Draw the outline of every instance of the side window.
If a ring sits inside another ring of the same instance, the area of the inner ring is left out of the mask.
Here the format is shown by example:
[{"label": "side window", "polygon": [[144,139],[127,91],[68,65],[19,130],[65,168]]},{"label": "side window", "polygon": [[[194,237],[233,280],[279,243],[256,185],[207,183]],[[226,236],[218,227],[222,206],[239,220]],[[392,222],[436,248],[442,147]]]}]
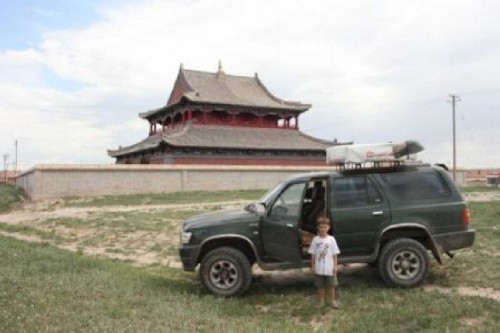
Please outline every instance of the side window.
[{"label": "side window", "polygon": [[382,175],[383,179],[398,198],[403,201],[421,199],[426,199],[436,197],[444,196],[450,193],[449,189],[437,172],[433,170],[427,171],[418,171],[395,173]]},{"label": "side window", "polygon": [[300,183],[296,184],[293,184],[286,188],[278,197],[274,203],[270,211],[269,217],[274,221],[287,220],[293,219],[298,221],[300,215],[300,211],[302,206],[302,200],[306,183]]},{"label": "side window", "polygon": [[370,179],[364,176],[355,176],[351,177],[345,177],[334,179],[334,188],[335,194],[334,205],[338,208],[360,207],[379,204],[383,201],[382,197]]},{"label": "side window", "polygon": [[369,205],[373,205],[380,204],[383,200],[382,196],[373,183],[370,179],[366,178],[365,177],[366,181],[368,198],[368,201]]}]

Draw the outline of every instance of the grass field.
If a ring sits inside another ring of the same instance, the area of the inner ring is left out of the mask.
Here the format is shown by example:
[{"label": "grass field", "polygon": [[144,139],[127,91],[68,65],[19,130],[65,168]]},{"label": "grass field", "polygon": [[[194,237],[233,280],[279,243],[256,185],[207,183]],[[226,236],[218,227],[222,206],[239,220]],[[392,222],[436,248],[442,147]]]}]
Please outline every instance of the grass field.
[{"label": "grass field", "polygon": [[21,195],[21,191],[13,186],[4,184],[0,184],[0,213],[3,213],[8,211],[18,203],[20,199],[19,196]]},{"label": "grass field", "polygon": [[462,193],[479,192],[500,192],[500,187],[496,187],[476,186],[467,186],[465,187],[461,187],[460,190]]},{"label": "grass field", "polygon": [[111,196],[83,199],[79,198],[69,199],[65,200],[65,206],[72,207],[93,207],[121,205],[148,205],[163,204],[167,202],[171,204],[193,203],[202,202],[213,202],[235,200],[254,200],[264,194],[264,191],[258,190],[242,190],[240,191],[229,191],[211,192],[203,191],[181,192],[172,193],[152,194],[129,195]]},{"label": "grass field", "polygon": [[[16,240],[0,236],[0,325],[5,332],[69,331],[156,332],[296,332],[327,331],[350,332],[500,332],[500,298],[465,296],[463,290],[479,290],[497,294],[500,290],[500,275],[497,270],[500,253],[500,201],[471,202],[473,226],[478,232],[474,248],[456,252],[455,259],[447,259],[443,266],[433,263],[428,283],[422,287],[408,290],[385,288],[373,269],[362,267],[340,276],[339,299],[342,307],[338,310],[316,310],[314,306],[314,289],[310,278],[306,274],[258,275],[247,294],[239,299],[222,299],[203,292],[196,273],[187,273],[166,262],[175,259],[178,227],[182,219],[198,213],[235,205],[258,197],[262,191],[200,193],[191,197],[161,196],[136,196],[129,198],[74,199],[60,203],[63,208],[53,207],[47,210],[26,212],[15,209],[0,215],[0,232],[39,243]],[[146,262],[139,261],[143,257],[153,258]]]}]

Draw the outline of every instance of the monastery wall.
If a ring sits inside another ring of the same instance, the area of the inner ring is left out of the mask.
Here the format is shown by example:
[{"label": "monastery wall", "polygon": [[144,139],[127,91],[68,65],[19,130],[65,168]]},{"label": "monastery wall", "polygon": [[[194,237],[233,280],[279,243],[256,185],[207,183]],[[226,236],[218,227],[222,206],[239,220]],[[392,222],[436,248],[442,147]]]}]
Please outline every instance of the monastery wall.
[{"label": "monastery wall", "polygon": [[[31,200],[35,201],[68,197],[90,197],[111,195],[159,193],[186,191],[209,191],[259,189],[270,189],[278,183],[293,174],[315,171],[332,170],[332,167],[322,166],[243,166],[205,165],[37,165],[31,169],[17,176],[16,184],[24,190]],[[464,172],[457,169],[457,184],[465,185]]]},{"label": "monastery wall", "polygon": [[19,187],[23,188],[27,195],[34,201],[67,197],[88,197],[112,195],[158,193],[185,191],[209,191],[255,189],[269,189],[282,180],[293,174],[314,171],[326,170],[330,167],[312,167],[268,166],[241,166],[179,165],[37,165],[31,169],[19,175],[16,182]]}]

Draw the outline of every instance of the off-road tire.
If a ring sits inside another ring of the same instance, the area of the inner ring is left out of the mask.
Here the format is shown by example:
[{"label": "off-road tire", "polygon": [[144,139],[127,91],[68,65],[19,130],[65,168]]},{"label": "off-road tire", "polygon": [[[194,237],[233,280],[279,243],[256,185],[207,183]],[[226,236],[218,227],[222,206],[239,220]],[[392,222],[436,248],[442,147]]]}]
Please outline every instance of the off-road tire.
[{"label": "off-road tire", "polygon": [[248,288],[252,279],[251,265],[247,257],[240,251],[231,247],[223,247],[212,250],[205,255],[201,262],[200,269],[200,278],[203,286],[210,292],[220,296],[229,297],[242,295]]},{"label": "off-road tire", "polygon": [[416,286],[425,281],[429,273],[429,267],[430,265],[428,253],[424,246],[416,240],[407,238],[398,238],[388,242],[383,248],[378,259],[378,268],[380,276],[387,285],[394,287],[403,287],[407,288]]}]

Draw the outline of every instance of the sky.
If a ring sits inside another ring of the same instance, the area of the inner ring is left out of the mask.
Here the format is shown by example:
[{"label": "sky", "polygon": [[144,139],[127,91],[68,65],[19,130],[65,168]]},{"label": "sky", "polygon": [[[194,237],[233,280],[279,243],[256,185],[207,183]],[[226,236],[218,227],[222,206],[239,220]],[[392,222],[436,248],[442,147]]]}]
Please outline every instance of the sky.
[{"label": "sky", "polygon": [[461,98],[456,107],[457,166],[461,168],[500,168],[500,2],[475,0],[393,1],[321,1],[159,0],[129,1],[107,0],[22,0],[18,1],[0,0],[0,155],[7,155],[8,168],[14,168],[16,139],[18,143],[18,169],[30,168],[36,164],[58,163],[113,164],[114,160],[107,155],[107,150],[132,144],[147,137],[150,126],[137,114],[165,105],[181,63],[187,69],[215,72],[220,59],[226,74],[253,76],[255,72],[272,93],[282,99],[312,104],[312,108],[299,118],[300,130],[312,136],[344,142],[367,143],[398,142],[410,139],[420,141],[426,150],[418,156],[426,162],[452,164],[452,108],[449,95],[454,94]]}]

